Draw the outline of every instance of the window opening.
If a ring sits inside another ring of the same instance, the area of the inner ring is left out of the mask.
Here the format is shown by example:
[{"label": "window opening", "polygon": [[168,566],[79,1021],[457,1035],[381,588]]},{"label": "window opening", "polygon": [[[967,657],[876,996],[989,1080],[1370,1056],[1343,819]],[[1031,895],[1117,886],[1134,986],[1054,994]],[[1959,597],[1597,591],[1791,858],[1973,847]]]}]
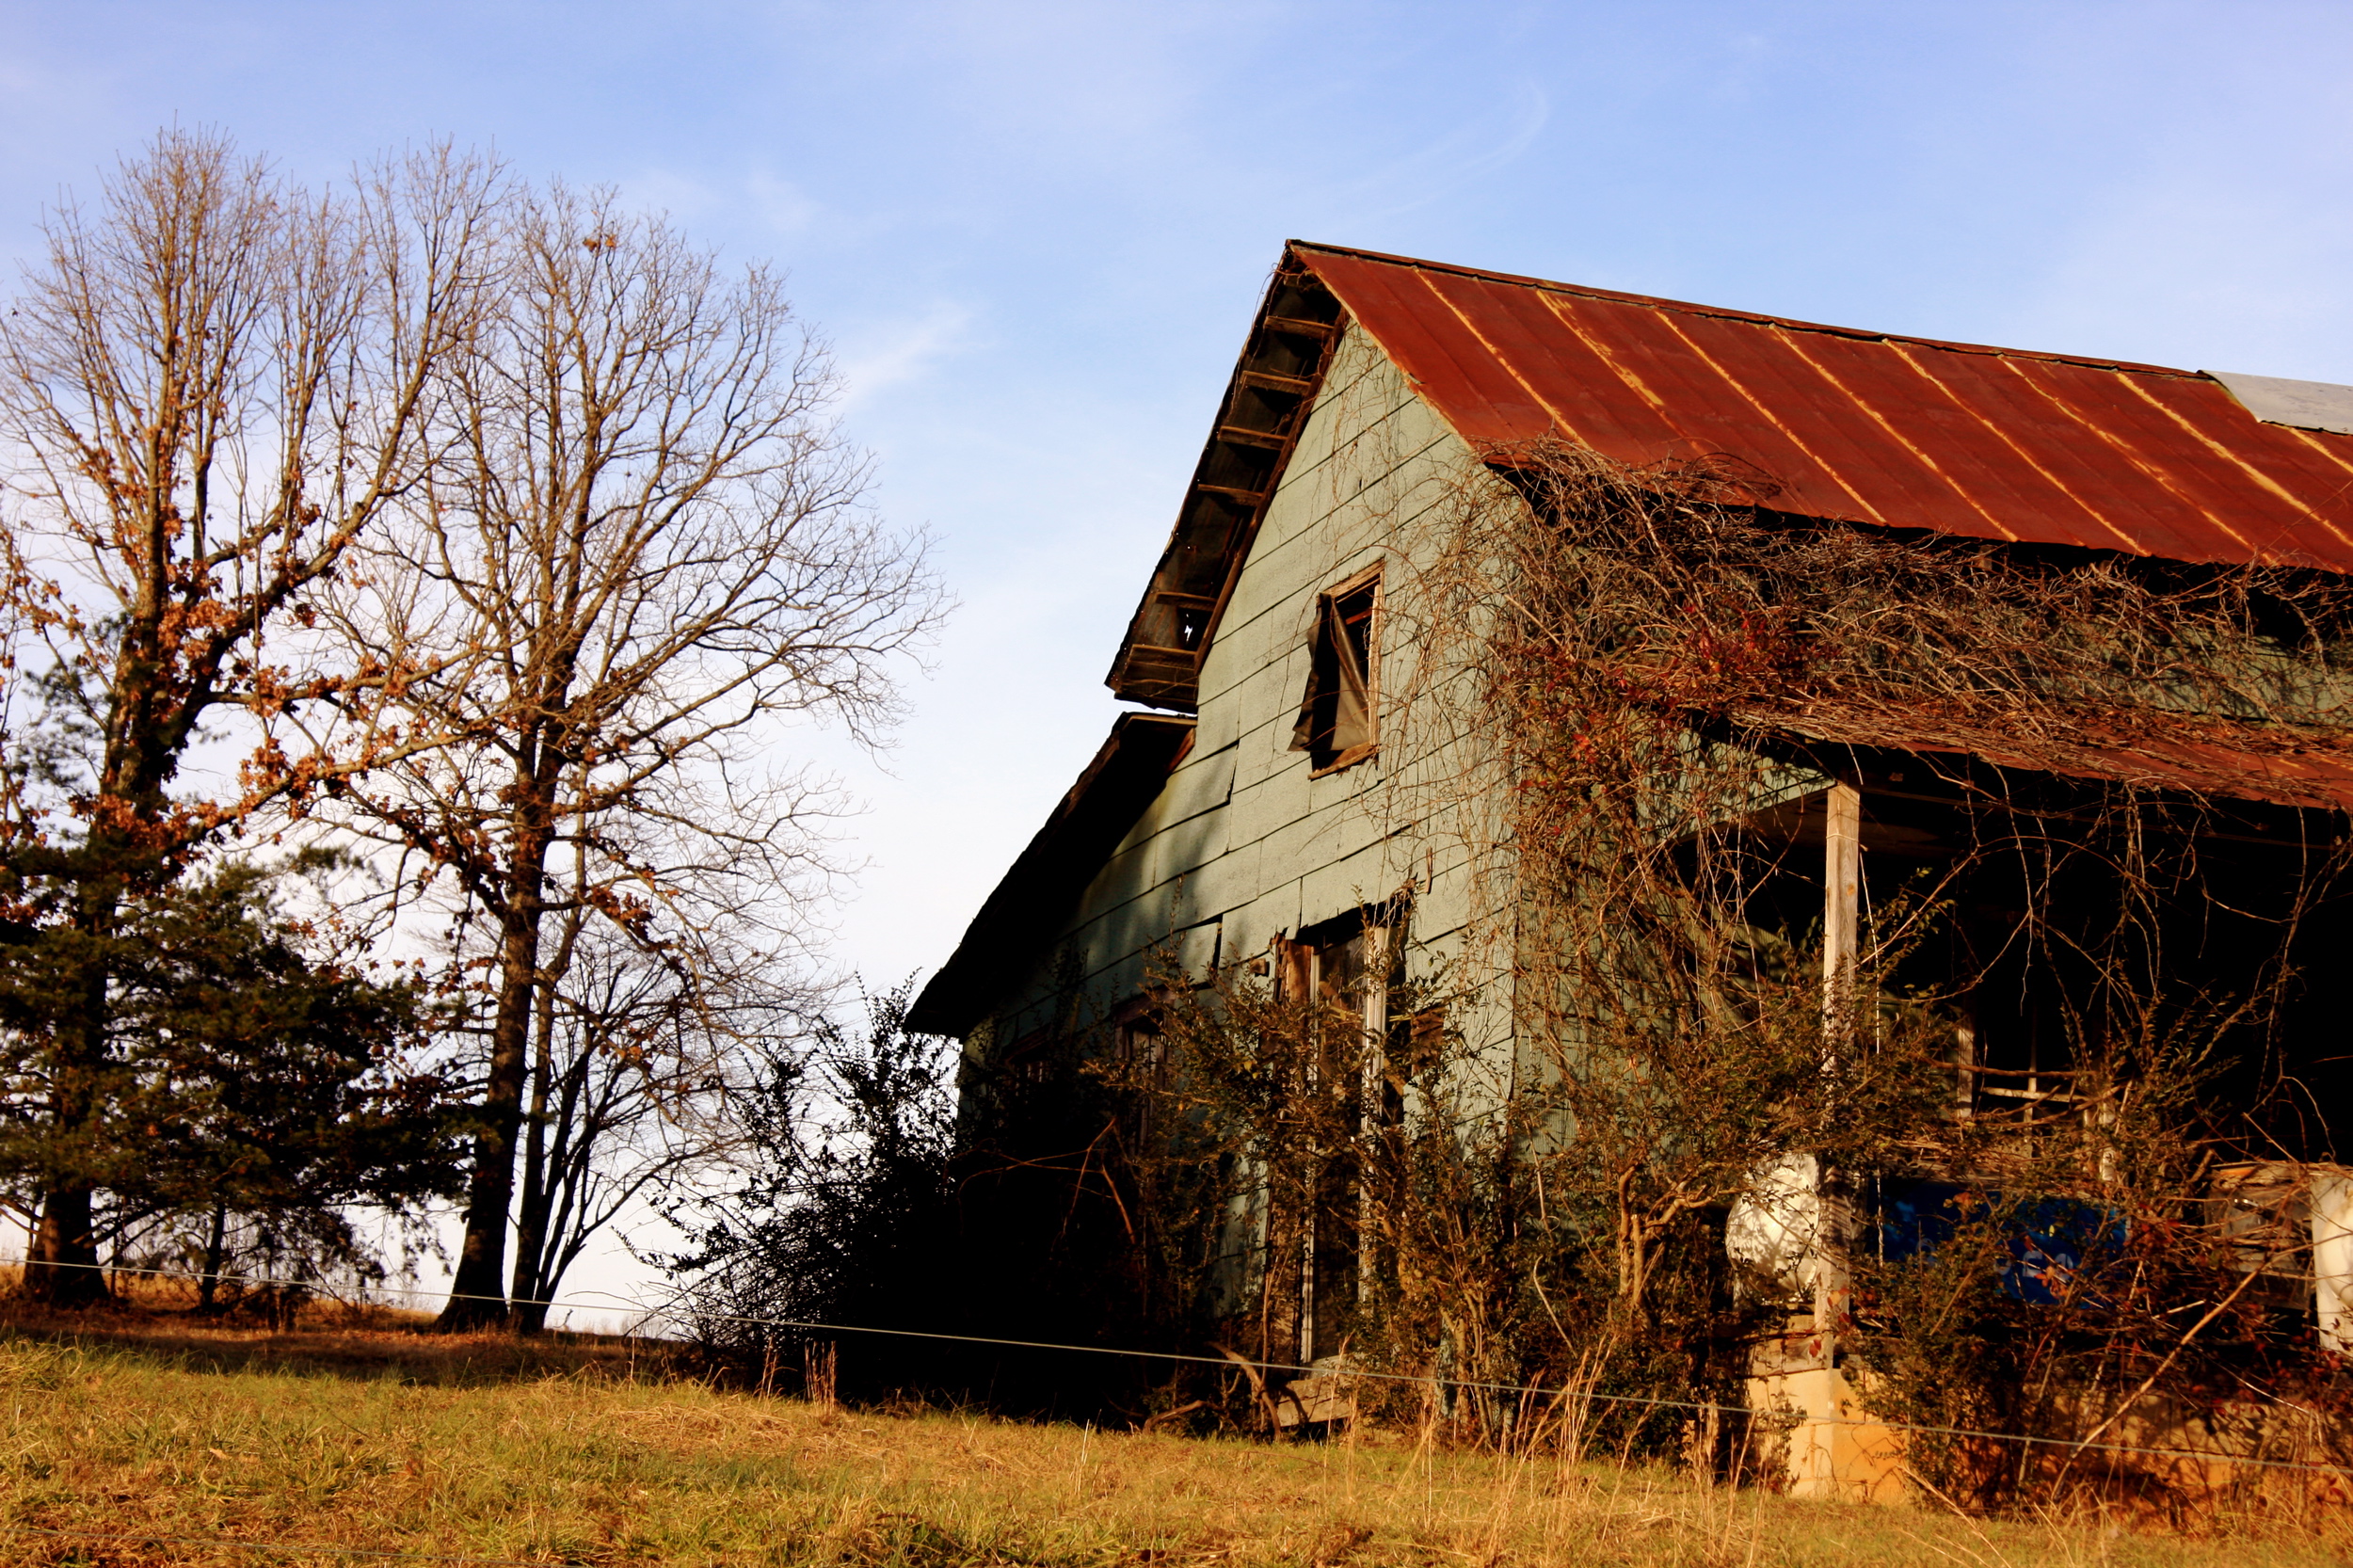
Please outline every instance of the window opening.
[{"label": "window opening", "polygon": [[1376,659],[1380,603],[1380,577],[1377,569],[1320,596],[1307,685],[1293,732],[1291,749],[1309,752],[1313,770],[1321,772],[1347,765],[1369,756],[1375,748]]},{"label": "window opening", "polygon": [[1125,1110],[1126,1133],[1138,1151],[1153,1146],[1160,1130],[1154,1113],[1166,1075],[1166,1049],[1159,995],[1150,995],[1133,1000],[1119,1011],[1114,1022],[1113,1049],[1121,1068],[1145,1092],[1132,1096]]},{"label": "window opening", "polygon": [[[1322,1061],[1313,1069],[1337,1089],[1343,1079],[1354,1074],[1347,1097],[1359,1128],[1368,1115],[1386,1118],[1389,1107],[1385,1094],[1384,1048],[1393,1026],[1389,1006],[1400,952],[1398,924],[1362,910],[1303,932],[1299,940],[1280,943],[1281,983],[1287,996],[1313,998],[1325,1011],[1328,1031]],[[1356,1324],[1363,1284],[1362,1180],[1354,1160],[1345,1154],[1326,1161],[1312,1178],[1308,1199],[1312,1209],[1297,1232],[1301,1246],[1298,1356],[1308,1364],[1340,1354]]]}]

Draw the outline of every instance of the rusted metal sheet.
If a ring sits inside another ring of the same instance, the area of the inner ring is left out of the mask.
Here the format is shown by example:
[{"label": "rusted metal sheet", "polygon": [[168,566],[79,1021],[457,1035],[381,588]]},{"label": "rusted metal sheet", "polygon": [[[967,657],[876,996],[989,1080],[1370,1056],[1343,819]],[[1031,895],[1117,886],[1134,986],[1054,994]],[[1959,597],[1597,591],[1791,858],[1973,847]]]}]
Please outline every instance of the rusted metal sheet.
[{"label": "rusted metal sheet", "polygon": [[2353,810],[2353,758],[2331,748],[2335,737],[2279,726],[2249,727],[2181,714],[2168,733],[2101,733],[2087,729],[2062,735],[2025,736],[2015,732],[1959,726],[1886,710],[1864,713],[1756,712],[1740,715],[1748,724],[1833,745],[1972,756],[2000,767],[2125,783],[2146,789],[2329,810]]},{"label": "rusted metal sheet", "polygon": [[1324,247],[1294,245],[1287,261],[1311,270],[1475,449],[1557,435],[1629,463],[1727,455],[1761,470],[1782,487],[1774,505],[1812,516],[1994,539],[2112,550],[2196,562],[2296,565],[2353,572],[2353,436],[2262,423],[2215,377],[2187,370],[1871,333]]}]

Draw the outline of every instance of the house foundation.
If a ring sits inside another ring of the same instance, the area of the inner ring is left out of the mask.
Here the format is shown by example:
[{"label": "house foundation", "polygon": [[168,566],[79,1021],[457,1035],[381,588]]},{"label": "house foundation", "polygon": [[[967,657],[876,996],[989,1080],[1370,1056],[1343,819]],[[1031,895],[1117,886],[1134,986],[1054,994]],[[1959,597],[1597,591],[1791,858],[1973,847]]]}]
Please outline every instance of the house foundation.
[{"label": "house foundation", "polygon": [[1909,1499],[1901,1433],[1866,1412],[1847,1368],[1831,1363],[1822,1336],[1801,1321],[1789,1332],[1753,1346],[1745,1398],[1773,1443],[1767,1464],[1793,1498],[1890,1504]]}]

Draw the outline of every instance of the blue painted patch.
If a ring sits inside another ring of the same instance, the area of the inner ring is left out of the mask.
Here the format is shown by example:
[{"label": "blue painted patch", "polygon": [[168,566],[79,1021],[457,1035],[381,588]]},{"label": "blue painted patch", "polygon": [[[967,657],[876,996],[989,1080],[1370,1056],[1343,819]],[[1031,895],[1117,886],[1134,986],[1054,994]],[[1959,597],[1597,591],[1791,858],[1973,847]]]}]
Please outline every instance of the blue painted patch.
[{"label": "blue painted patch", "polygon": [[[2031,1304],[2056,1304],[2068,1298],[2071,1283],[2120,1253],[2125,1237],[2125,1218],[2113,1208],[2063,1197],[2017,1199],[1953,1183],[1923,1180],[1883,1183],[1878,1218],[1881,1256],[1892,1262],[1931,1256],[1964,1224],[1997,1224],[2009,1257],[1999,1272],[2004,1294]],[[2097,1304],[2077,1289],[2076,1305]]]}]

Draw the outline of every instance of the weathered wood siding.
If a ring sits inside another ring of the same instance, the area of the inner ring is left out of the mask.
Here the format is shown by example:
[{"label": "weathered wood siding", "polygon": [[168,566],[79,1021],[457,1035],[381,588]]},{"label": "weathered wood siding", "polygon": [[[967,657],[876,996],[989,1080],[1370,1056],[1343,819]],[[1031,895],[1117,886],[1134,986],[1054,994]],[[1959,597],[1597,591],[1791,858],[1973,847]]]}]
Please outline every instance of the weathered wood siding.
[{"label": "weathered wood siding", "polygon": [[1085,1029],[1144,988],[1156,963],[1175,962],[1193,971],[1265,952],[1272,939],[1412,888],[1409,968],[1424,967],[1461,935],[1472,895],[1461,837],[1429,823],[1410,823],[1394,783],[1409,761],[1386,731],[1378,756],[1316,778],[1308,756],[1289,746],[1306,682],[1317,599],[1321,592],[1379,561],[1392,607],[1377,651],[1382,693],[1397,693],[1411,674],[1415,650],[1394,635],[1396,599],[1411,580],[1402,555],[1474,460],[1374,344],[1353,329],[1343,337],[1203,665],[1198,728],[1192,748],[1057,932],[1044,932],[1028,973],[1006,976],[1007,987],[973,1043],[976,1055],[1017,1042],[1043,1029]]}]

